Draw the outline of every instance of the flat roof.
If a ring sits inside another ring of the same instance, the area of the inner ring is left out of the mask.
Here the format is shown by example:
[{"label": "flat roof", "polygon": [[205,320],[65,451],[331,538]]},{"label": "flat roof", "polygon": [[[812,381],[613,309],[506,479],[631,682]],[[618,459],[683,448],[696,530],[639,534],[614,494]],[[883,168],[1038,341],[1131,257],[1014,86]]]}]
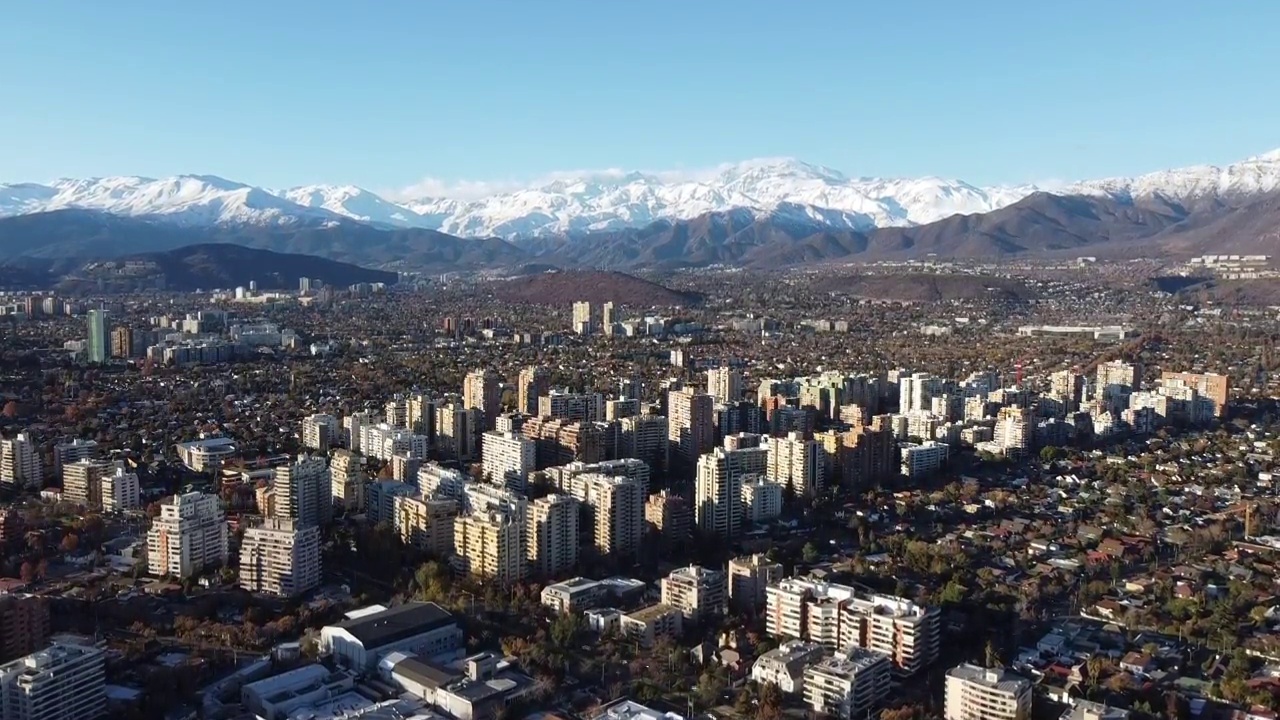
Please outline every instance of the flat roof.
[{"label": "flat roof", "polygon": [[334,626],[348,632],[367,648],[380,647],[423,633],[455,624],[453,615],[436,603],[414,602],[400,605],[382,611],[348,619]]}]

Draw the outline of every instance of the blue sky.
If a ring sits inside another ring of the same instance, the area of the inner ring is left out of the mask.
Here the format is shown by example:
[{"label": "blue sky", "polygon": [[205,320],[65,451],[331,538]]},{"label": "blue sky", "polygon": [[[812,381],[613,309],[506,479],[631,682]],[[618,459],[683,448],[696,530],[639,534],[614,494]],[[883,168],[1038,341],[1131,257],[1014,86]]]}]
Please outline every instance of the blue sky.
[{"label": "blue sky", "polygon": [[755,157],[792,156],[859,175],[957,177],[980,183],[1026,182],[1129,174],[1203,162],[1224,163],[1280,147],[1279,2],[1090,0],[1056,3],[1021,0],[928,1],[568,0],[345,2],[278,0],[196,2],[42,0],[6,4],[0,35],[0,182],[114,174],[210,173],[271,187],[319,182],[352,183],[380,190],[436,180],[524,181],[577,169],[696,169]]}]

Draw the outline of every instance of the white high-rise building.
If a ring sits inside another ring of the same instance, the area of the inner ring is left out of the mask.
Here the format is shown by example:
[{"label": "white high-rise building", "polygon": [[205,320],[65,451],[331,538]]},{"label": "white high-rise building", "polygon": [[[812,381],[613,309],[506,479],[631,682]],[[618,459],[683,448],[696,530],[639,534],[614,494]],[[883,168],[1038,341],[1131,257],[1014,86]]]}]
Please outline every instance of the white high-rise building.
[{"label": "white high-rise building", "polygon": [[69,503],[95,508],[102,506],[101,488],[102,488],[101,478],[114,469],[111,463],[85,458],[78,461],[62,464],[62,498]]},{"label": "white high-rise building", "polygon": [[909,478],[918,478],[930,475],[938,471],[946,462],[951,451],[947,444],[930,440],[919,444],[907,443],[900,444],[901,465],[900,472]]},{"label": "white high-rise building", "polygon": [[582,422],[593,422],[605,420],[605,399],[601,393],[575,393],[563,388],[552,388],[546,394],[539,397],[537,415],[541,417],[550,417]]},{"label": "white high-rise building", "polygon": [[160,506],[160,515],[154,519],[147,536],[147,557],[149,573],[155,576],[169,575],[178,578],[186,578],[208,567],[225,565],[228,557],[228,529],[220,499],[215,495],[192,492],[165,499]]},{"label": "white high-rise building", "polygon": [[640,482],[624,477],[613,477],[601,475],[587,475],[585,479],[585,496],[582,501],[591,508],[594,526],[594,544],[599,554],[633,558],[638,555],[645,528],[644,504],[646,499]]},{"label": "white high-rise building", "polygon": [[668,433],[673,452],[681,459],[690,464],[696,463],[702,454],[710,451],[714,446],[716,428],[714,414],[715,400],[709,395],[696,393],[690,390],[668,392]]},{"label": "white high-rise building", "polygon": [[699,458],[697,464],[694,507],[697,526],[704,533],[731,540],[741,535],[743,521],[742,488],[744,476],[765,474],[768,461],[768,450],[762,447],[744,448],[733,450],[718,447]]},{"label": "white high-rise building", "polygon": [[831,716],[845,720],[859,720],[872,716],[890,692],[892,664],[888,656],[880,652],[853,647],[846,656],[826,657],[803,670],[803,693],[805,701],[813,711],[821,716]]},{"label": "white high-rise building", "polygon": [[643,494],[647,495],[651,474],[649,465],[641,460],[629,457],[616,460],[607,460],[596,463],[587,463],[578,461],[546,469],[546,476],[557,488],[581,500],[586,497],[586,483],[590,476],[601,475],[616,477],[626,477],[639,483]]},{"label": "white high-rise building", "polygon": [[106,702],[105,657],[103,651],[94,647],[59,642],[39,651],[0,666],[0,716],[7,720],[92,720],[105,716],[107,709]]},{"label": "white high-rise building", "polygon": [[665,416],[653,415],[639,415],[620,419],[619,455],[623,457],[641,459],[653,469],[660,472],[665,471],[669,464],[670,446],[668,420]]},{"label": "white high-rise building", "polygon": [[594,327],[592,307],[590,302],[583,301],[573,302],[572,311],[572,331],[581,335],[589,335],[593,333]]},{"label": "white high-rise building", "polygon": [[774,637],[803,639],[840,649],[856,646],[886,653],[895,665],[896,671],[906,675],[914,674],[934,661],[938,655],[940,639],[940,611],[900,597],[864,592],[854,587],[794,577],[783,580],[766,590],[766,631]]},{"label": "white high-rise building", "polygon": [[728,367],[712,368],[707,371],[707,393],[721,403],[734,403],[742,397],[742,373],[736,369]]},{"label": "white high-rise building", "polygon": [[742,477],[741,490],[742,511],[745,521],[756,525],[776,519],[782,514],[784,497],[783,486],[759,475],[748,475]]},{"label": "white high-rise building", "polygon": [[802,433],[792,432],[785,437],[766,439],[766,446],[769,452],[766,476],[769,480],[789,488],[798,497],[810,497],[822,491],[825,481],[825,451],[815,440],[806,440]]},{"label": "white high-rise building", "polygon": [[904,415],[914,413],[931,411],[933,397],[941,393],[943,384],[941,380],[927,373],[914,373],[908,376],[901,376],[899,380],[900,406],[900,413]]},{"label": "white high-rise building", "polygon": [[365,508],[365,487],[370,478],[364,468],[364,457],[346,449],[340,449],[333,452],[330,462],[330,477],[331,499],[335,513],[355,511],[360,512]]},{"label": "white high-rise building", "polygon": [[276,517],[296,520],[302,526],[322,526],[328,524],[332,517],[332,482],[327,460],[323,457],[304,455],[299,456],[294,464],[275,468],[273,485],[276,495]]},{"label": "white high-rise building", "polygon": [[402,542],[427,552],[437,557],[447,557],[453,550],[455,523],[458,513],[458,501],[450,498],[431,498],[420,495],[401,495],[393,497],[391,525]]},{"label": "white high-rise building", "polygon": [[85,459],[92,459],[97,456],[98,444],[95,440],[85,440],[76,438],[71,440],[56,444],[54,448],[54,454],[55,472],[60,472],[63,465]]},{"label": "white high-rise building", "polygon": [[1030,409],[1009,406],[1001,408],[998,412],[993,436],[994,443],[1004,450],[1024,450],[1030,446],[1033,434],[1033,421]]},{"label": "white high-rise building", "polygon": [[364,427],[375,424],[372,415],[368,412],[355,412],[343,418],[343,427],[345,444],[347,448],[356,453],[365,453],[362,444]]},{"label": "white high-rise building", "polygon": [[536,468],[536,443],[520,434],[491,431],[483,434],[481,443],[482,465],[485,478],[490,482],[523,492],[526,486],[529,473]]},{"label": "white high-rise building", "polygon": [[1030,717],[1032,704],[1032,683],[1028,679],[1001,668],[989,669],[966,663],[955,667],[947,672],[945,684],[945,720],[1024,720]]},{"label": "white high-rise building", "polygon": [[103,474],[100,480],[101,505],[104,512],[120,512],[128,510],[135,510],[141,507],[140,486],[138,474],[126,471],[123,464],[118,463],[108,472]]},{"label": "white high-rise building", "polygon": [[384,422],[373,425],[363,426],[361,430],[361,447],[365,455],[389,462],[393,456],[399,455],[415,458],[426,458],[430,449],[430,444],[427,436],[414,433],[404,428],[394,427]]},{"label": "white high-rise building", "polygon": [[286,597],[301,595],[319,586],[321,580],[320,531],[319,526],[301,526],[289,519],[271,518],[264,520],[262,525],[246,529],[240,550],[239,580],[241,587],[250,592],[263,593]]},{"label": "white high-rise building", "polygon": [[18,433],[13,439],[0,439],[0,482],[21,487],[38,488],[43,484],[43,469],[39,449],[33,438],[26,433]]},{"label": "white high-rise building", "polygon": [[696,622],[702,618],[724,614],[727,602],[727,586],[725,573],[695,565],[677,568],[660,581],[661,603],[674,607],[680,610],[685,621]]},{"label": "white high-rise building", "polygon": [[579,554],[579,502],[572,496],[554,493],[533,501],[528,506],[526,540],[527,558],[535,575],[544,578],[555,578],[571,572],[577,565]]},{"label": "white high-rise building", "polygon": [[339,444],[340,423],[336,417],[326,414],[313,414],[304,419],[302,425],[302,443],[304,447],[324,452]]}]

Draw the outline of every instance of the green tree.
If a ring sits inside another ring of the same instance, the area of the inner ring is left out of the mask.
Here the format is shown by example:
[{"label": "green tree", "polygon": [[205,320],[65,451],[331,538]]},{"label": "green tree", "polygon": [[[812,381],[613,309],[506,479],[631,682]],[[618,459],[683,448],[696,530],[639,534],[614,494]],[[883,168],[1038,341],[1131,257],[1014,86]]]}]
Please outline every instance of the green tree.
[{"label": "green tree", "polygon": [[811,542],[807,542],[802,549],[802,559],[805,564],[814,564],[819,558],[819,552],[816,546]]}]

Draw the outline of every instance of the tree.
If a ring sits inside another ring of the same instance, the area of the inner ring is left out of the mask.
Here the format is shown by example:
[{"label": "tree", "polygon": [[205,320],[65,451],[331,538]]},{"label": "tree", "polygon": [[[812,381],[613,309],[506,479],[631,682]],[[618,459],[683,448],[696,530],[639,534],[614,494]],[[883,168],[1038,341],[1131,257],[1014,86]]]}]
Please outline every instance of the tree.
[{"label": "tree", "polygon": [[998,649],[995,645],[992,639],[988,639],[985,646],[984,653],[984,663],[986,668],[995,668],[1002,667],[1003,663]]},{"label": "tree", "polygon": [[765,683],[761,688],[757,716],[757,720],[778,720],[782,717],[783,697],[780,688],[774,683]]},{"label": "tree", "polygon": [[819,557],[819,553],[815,545],[811,542],[807,542],[802,549],[802,559],[805,564],[811,564],[816,563]]},{"label": "tree", "polygon": [[75,552],[79,544],[79,537],[74,534],[67,534],[63,539],[61,543],[61,547],[64,552],[71,553]]}]

